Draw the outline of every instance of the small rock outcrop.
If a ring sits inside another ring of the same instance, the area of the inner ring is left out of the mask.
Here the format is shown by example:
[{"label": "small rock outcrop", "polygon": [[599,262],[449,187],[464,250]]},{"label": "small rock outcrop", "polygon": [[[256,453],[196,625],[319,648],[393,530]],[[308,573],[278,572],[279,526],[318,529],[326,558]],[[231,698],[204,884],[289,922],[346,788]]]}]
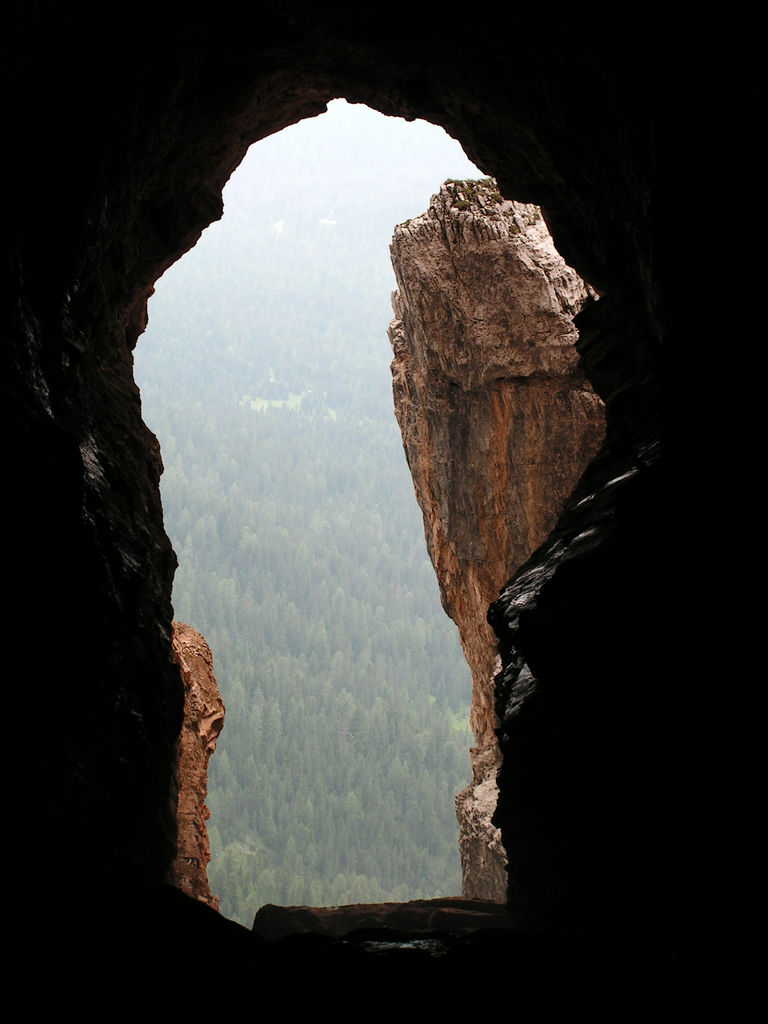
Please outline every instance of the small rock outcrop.
[{"label": "small rock outcrop", "polygon": [[177,785],[177,855],[171,867],[169,881],[182,891],[218,910],[218,897],[211,894],[207,877],[207,866],[210,860],[210,847],[205,823],[210,814],[206,805],[208,763],[224,723],[225,708],[215,679],[210,648],[202,636],[184,623],[173,622],[172,653],[179,667],[184,687],[184,719],[177,745],[176,777]]},{"label": "small rock outcrop", "polygon": [[404,903],[357,904],[329,907],[287,906],[264,905],[256,913],[253,925],[253,933],[268,941],[277,941],[290,935],[311,933],[339,938],[355,931],[388,929],[394,932],[421,934],[438,933],[455,936],[468,934],[487,928],[508,929],[513,927],[513,921],[506,908],[493,901],[453,898],[442,898],[429,900],[415,900]]},{"label": "small rock outcrop", "polygon": [[477,744],[471,752],[473,782],[457,796],[464,897],[504,900],[507,892],[506,863],[500,834],[490,821],[496,806],[496,775],[499,764],[493,681],[499,666],[497,640],[486,620],[488,608],[511,573],[545,540],[565,502],[604,437],[604,408],[580,369],[573,318],[590,298],[586,285],[558,254],[538,207],[503,200],[493,178],[478,182],[448,181],[431,201],[428,212],[396,228],[390,251],[398,287],[392,298],[395,316],[388,331],[394,354],[392,366],[394,404],[444,608],[456,624],[472,677],[471,724]]}]

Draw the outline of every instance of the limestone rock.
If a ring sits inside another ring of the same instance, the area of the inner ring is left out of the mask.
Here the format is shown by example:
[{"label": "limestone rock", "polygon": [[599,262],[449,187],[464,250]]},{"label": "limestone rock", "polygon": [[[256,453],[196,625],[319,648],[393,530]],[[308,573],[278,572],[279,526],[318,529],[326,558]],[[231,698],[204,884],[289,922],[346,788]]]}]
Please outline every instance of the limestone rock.
[{"label": "limestone rock", "polygon": [[218,897],[210,893],[207,876],[207,866],[210,860],[210,847],[205,823],[210,814],[206,805],[208,763],[224,723],[225,708],[214,675],[211,651],[203,637],[184,623],[173,622],[172,652],[180,670],[184,688],[184,721],[177,745],[176,777],[177,781],[177,853],[170,872],[170,880],[177,888],[218,910]]},{"label": "limestone rock", "polygon": [[390,249],[398,287],[392,298],[395,317],[389,327],[395,407],[445,610],[456,623],[472,675],[473,781],[457,798],[464,896],[504,900],[507,891],[500,832],[491,824],[499,759],[493,698],[498,643],[486,620],[487,609],[511,573],[544,541],[586,465],[599,448],[604,432],[603,406],[580,369],[573,318],[589,299],[587,287],[557,252],[538,207],[503,200],[493,178],[477,182],[445,182],[426,213],[396,229]]}]

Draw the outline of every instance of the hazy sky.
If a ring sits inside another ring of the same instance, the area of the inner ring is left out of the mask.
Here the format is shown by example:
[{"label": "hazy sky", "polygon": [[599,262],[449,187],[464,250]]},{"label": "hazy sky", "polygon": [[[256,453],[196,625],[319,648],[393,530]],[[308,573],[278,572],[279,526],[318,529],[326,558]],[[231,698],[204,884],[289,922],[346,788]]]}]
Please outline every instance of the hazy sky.
[{"label": "hazy sky", "polygon": [[[460,145],[441,128],[421,120],[408,122],[400,118],[386,117],[362,105],[352,105],[340,99],[329,104],[327,113],[301,122],[253,145],[225,188],[224,194],[225,208],[237,206],[253,185],[273,174],[310,188],[321,184],[329,199],[328,220],[333,220],[333,200],[344,189],[354,189],[364,177],[378,183],[386,182],[393,192],[401,193],[400,214],[393,225],[425,211],[430,197],[447,177],[478,177],[483,175],[466,157]],[[304,158],[309,155],[312,163],[307,165]]]},{"label": "hazy sky", "polygon": [[[388,260],[388,248],[395,225],[426,211],[431,196],[447,178],[480,177],[483,173],[468,160],[459,144],[441,128],[420,120],[412,122],[386,117],[362,105],[350,105],[344,100],[333,100],[325,114],[300,122],[253,145],[224,188],[224,218],[207,229],[195,250],[208,250],[217,261],[244,248],[248,237],[278,237],[292,230],[352,231]],[[268,223],[262,218],[269,209]],[[200,257],[187,255],[185,261]]]},{"label": "hazy sky", "polygon": [[[318,276],[317,255],[320,251],[329,271],[326,286],[330,297],[334,289],[334,275],[344,275],[345,290],[366,291],[371,310],[369,316],[382,343],[382,359],[390,361],[386,330],[391,315],[390,294],[395,284],[388,251],[395,225],[423,213],[445,179],[483,176],[442,128],[420,121],[386,117],[366,107],[334,99],[325,114],[300,122],[253,145],[224,188],[224,216],[206,229],[197,245],[163,275],[149,304],[149,327],[137,350],[137,379],[141,375],[144,352],[153,339],[178,330],[178,305],[201,308],[198,318],[217,315],[222,325],[234,310],[250,305],[263,308],[279,272],[295,283],[294,301],[301,302],[304,277]],[[316,297],[320,284],[307,280]]]}]

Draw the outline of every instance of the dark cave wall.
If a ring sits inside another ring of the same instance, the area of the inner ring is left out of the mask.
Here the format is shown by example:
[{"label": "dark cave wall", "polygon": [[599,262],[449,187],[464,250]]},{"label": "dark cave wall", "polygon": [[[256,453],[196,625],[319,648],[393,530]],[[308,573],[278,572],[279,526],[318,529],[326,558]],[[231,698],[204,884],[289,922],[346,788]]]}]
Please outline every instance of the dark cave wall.
[{"label": "dark cave wall", "polygon": [[758,391],[762,364],[749,308],[730,299],[741,291],[741,260],[712,255],[721,218],[736,239],[745,222],[733,209],[756,210],[760,172],[749,152],[759,81],[750,28],[737,4],[708,25],[695,7],[515,6],[480,15],[476,45],[450,17],[396,4],[372,28],[361,13],[298,3],[215,21],[194,20],[185,8],[37,4],[6,12],[6,133],[12,144],[4,242],[2,415],[6,440],[9,620],[13,670],[21,681],[26,767],[19,785],[30,887],[51,899],[49,862],[64,892],[71,877],[163,877],[174,851],[169,767],[181,715],[181,686],[170,656],[172,553],[162,527],[157,444],[143,425],[130,362],[153,282],[221,212],[220,189],[252,141],[319,110],[332,96],[442,123],[509,197],[541,204],[561,253],[603,296],[581,323],[584,366],[607,405],[607,444],[549,545],[533,556],[493,609],[505,664],[499,690],[505,760],[498,818],[510,856],[511,896],[522,926],[689,949],[700,925],[744,934],[765,874],[759,831],[764,701],[754,670],[763,605],[755,478],[762,432]]}]

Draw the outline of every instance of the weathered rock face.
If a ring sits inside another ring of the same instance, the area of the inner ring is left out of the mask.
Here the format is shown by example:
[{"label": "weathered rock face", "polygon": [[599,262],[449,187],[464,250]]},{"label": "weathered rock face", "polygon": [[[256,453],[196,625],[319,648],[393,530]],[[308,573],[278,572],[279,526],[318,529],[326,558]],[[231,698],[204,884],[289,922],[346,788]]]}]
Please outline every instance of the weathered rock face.
[{"label": "weathered rock face", "polygon": [[225,708],[214,676],[212,654],[204,638],[185,623],[174,622],[172,640],[173,656],[179,667],[184,688],[184,720],[177,744],[176,772],[177,806],[177,852],[169,874],[169,881],[182,891],[218,910],[218,897],[210,892],[207,875],[207,866],[210,860],[210,847],[205,823],[210,814],[206,805],[208,763],[224,723]]},{"label": "weathered rock face", "polygon": [[445,610],[456,623],[472,676],[471,722],[477,745],[471,752],[473,782],[457,797],[464,896],[504,900],[507,892],[504,852],[499,829],[490,822],[496,806],[496,774],[500,761],[496,735],[493,679],[498,667],[498,641],[485,616],[509,574],[545,540],[583,470],[598,449],[605,431],[602,405],[580,369],[573,318],[589,298],[586,286],[556,251],[538,207],[503,200],[493,179],[482,182],[447,182],[432,199],[428,212],[396,229],[390,250],[399,290],[392,295],[395,318],[389,327],[395,407]]}]

